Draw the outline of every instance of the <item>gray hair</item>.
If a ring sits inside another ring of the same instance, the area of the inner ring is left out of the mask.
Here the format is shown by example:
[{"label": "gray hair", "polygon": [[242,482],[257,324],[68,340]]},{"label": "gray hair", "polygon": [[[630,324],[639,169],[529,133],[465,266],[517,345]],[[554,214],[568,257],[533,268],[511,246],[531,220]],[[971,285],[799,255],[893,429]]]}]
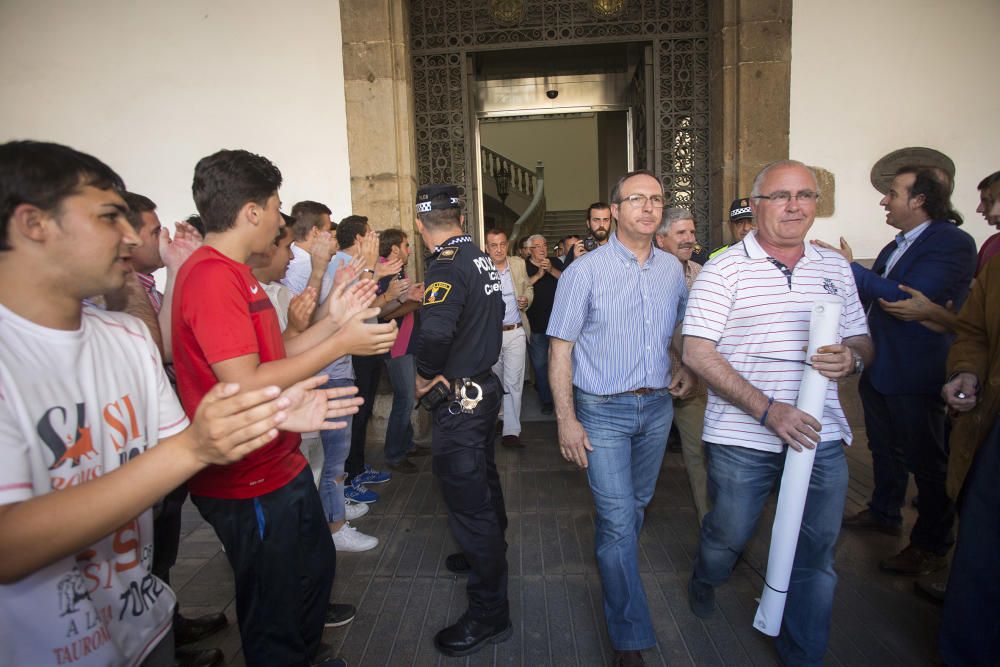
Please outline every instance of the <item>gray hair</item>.
[{"label": "gray hair", "polygon": [[683,207],[676,206],[668,208],[664,211],[661,223],[656,231],[656,236],[662,236],[668,233],[673,223],[680,220],[694,220],[694,216],[690,210]]},{"label": "gray hair", "polygon": [[526,240],[529,244],[534,242],[537,239],[541,239],[544,246],[545,244],[545,237],[541,234],[534,234],[526,238]]},{"label": "gray hair", "polygon": [[772,162],[764,166],[756,176],[753,181],[751,193],[751,198],[761,196],[760,187],[767,175],[772,169],[784,167],[801,167],[807,170],[811,176],[818,190],[818,180],[816,174],[812,168],[797,160],[786,159]]}]

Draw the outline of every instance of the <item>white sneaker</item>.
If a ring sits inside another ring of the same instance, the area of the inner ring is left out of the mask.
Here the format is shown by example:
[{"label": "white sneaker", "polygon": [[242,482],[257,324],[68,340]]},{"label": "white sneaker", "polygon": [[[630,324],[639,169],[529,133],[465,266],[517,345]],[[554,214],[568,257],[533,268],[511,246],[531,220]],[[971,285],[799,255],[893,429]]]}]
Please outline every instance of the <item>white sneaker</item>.
[{"label": "white sneaker", "polygon": [[376,537],[363,534],[346,522],[339,531],[331,534],[337,551],[346,552],[361,552],[373,549],[378,545],[379,541]]},{"label": "white sneaker", "polygon": [[349,501],[345,501],[345,517],[347,521],[352,521],[365,515],[370,511],[369,504],[357,503]]}]

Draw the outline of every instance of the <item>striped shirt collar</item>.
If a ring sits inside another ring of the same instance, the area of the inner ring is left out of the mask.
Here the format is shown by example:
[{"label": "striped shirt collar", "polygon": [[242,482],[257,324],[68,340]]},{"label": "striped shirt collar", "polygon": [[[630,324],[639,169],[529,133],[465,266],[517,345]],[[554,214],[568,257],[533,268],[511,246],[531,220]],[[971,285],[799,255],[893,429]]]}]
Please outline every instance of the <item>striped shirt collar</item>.
[{"label": "striped shirt collar", "polygon": [[[767,253],[756,240],[756,230],[752,230],[744,239],[742,243],[747,256],[751,259],[758,260],[764,260],[770,257]],[[816,261],[823,258],[817,249],[811,244],[803,241],[804,249],[804,257],[812,261]]]},{"label": "striped shirt collar", "polygon": [[[631,260],[638,263],[638,259],[635,254],[620,242],[616,231],[611,235],[607,245],[618,257],[627,262]],[[655,246],[651,237],[650,242],[651,251],[644,266],[648,266],[654,259],[657,253],[663,253]]]}]

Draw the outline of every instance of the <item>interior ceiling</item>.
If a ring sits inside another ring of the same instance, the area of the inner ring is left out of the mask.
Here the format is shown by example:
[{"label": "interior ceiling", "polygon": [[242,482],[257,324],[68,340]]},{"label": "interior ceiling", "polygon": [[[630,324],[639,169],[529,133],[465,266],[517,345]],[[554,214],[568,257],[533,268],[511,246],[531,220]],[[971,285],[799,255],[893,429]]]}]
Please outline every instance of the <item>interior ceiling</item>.
[{"label": "interior ceiling", "polygon": [[481,52],[475,55],[476,77],[480,80],[499,80],[561,75],[606,74],[631,72],[641,59],[642,44],[613,43],[596,45],[553,47]]}]

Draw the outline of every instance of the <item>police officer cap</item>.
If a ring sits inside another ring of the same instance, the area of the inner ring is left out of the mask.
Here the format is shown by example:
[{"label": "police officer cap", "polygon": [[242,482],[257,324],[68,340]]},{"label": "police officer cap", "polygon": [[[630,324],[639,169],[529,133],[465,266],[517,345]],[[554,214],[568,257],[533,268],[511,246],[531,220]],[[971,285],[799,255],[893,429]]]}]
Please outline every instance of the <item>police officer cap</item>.
[{"label": "police officer cap", "polygon": [[753,216],[748,198],[741,198],[733,201],[730,208],[729,217],[730,222],[736,222],[745,219],[752,219]]},{"label": "police officer cap", "polygon": [[441,210],[453,208],[461,208],[458,188],[454,185],[444,184],[432,184],[421,187],[418,191],[416,198],[416,213],[424,213],[434,210]]}]

